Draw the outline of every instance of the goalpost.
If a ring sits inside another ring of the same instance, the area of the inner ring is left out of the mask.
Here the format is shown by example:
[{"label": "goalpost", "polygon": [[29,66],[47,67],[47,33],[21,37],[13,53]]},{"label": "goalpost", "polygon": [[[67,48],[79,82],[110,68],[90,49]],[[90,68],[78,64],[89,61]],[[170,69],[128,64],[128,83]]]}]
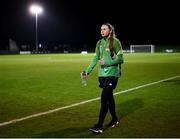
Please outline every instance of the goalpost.
[{"label": "goalpost", "polygon": [[145,45],[130,45],[130,53],[141,52],[147,52],[154,53],[155,51],[155,46],[151,44],[147,44]]}]

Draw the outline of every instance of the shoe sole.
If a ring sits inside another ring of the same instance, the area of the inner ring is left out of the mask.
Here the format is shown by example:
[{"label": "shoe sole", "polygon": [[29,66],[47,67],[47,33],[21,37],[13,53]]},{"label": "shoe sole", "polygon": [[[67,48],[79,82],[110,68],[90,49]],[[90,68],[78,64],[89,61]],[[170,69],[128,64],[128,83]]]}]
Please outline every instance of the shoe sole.
[{"label": "shoe sole", "polygon": [[110,126],[110,128],[113,128],[119,124],[119,122],[116,122],[116,123]]},{"label": "shoe sole", "polygon": [[97,130],[89,129],[91,132],[96,133],[102,133],[104,131],[100,130]]}]

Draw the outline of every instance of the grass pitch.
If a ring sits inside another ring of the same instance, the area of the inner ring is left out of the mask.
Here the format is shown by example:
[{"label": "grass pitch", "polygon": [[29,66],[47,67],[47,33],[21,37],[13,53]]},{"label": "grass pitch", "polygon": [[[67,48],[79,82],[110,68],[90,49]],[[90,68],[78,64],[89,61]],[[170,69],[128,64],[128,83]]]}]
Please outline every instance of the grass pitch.
[{"label": "grass pitch", "polygon": [[[91,137],[95,138],[104,137],[115,137],[119,138],[124,137],[180,137],[180,119],[179,115],[180,111],[180,77],[172,80],[167,81],[127,93],[115,96],[117,113],[120,120],[120,124],[116,128],[112,129],[107,128],[106,125],[110,120],[110,115],[108,114],[105,120],[104,127],[105,130],[102,134],[96,135],[87,130],[96,123],[98,118],[100,104],[99,100],[93,102],[41,116],[0,127],[0,137],[58,137]],[[93,56],[92,54],[85,55],[75,54],[50,54],[46,55],[0,55],[0,123],[34,114],[69,105],[83,101],[99,97],[101,93],[101,89],[98,88],[97,71],[97,65],[88,78],[88,86],[86,87],[82,86],[80,78],[80,72],[86,68],[90,62]],[[125,62],[122,66],[122,76],[119,80],[117,88],[113,92],[117,92],[145,84],[175,76],[180,75],[180,53],[174,53],[172,54],[124,54]]]}]

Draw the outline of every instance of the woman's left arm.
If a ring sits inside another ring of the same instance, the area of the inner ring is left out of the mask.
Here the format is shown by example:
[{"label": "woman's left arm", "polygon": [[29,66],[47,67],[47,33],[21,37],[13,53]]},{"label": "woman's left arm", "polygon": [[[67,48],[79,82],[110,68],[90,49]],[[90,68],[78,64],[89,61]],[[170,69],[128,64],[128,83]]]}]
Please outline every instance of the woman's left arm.
[{"label": "woman's left arm", "polygon": [[123,64],[124,62],[123,54],[121,42],[117,39],[115,39],[113,43],[113,51],[114,51],[116,55],[114,59],[111,59],[107,61],[105,61],[105,65],[110,66],[118,64]]}]

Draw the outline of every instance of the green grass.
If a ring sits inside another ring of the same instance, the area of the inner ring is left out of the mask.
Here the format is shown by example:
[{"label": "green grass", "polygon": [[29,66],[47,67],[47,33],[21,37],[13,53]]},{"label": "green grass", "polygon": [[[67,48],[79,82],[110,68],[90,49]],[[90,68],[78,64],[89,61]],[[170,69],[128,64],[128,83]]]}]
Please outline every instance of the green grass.
[{"label": "green grass", "polygon": [[[120,120],[120,125],[112,130],[105,127],[103,134],[97,135],[90,133],[87,129],[97,122],[100,104],[100,102],[96,101],[43,116],[0,127],[0,137],[85,137],[139,137],[180,137],[180,120],[179,116],[180,110],[180,78],[175,79],[127,93],[115,96],[118,116]],[[101,96],[101,91],[98,87],[97,74],[97,65],[88,78],[88,86],[84,88],[81,84],[80,77],[80,72],[87,67],[93,56],[92,54],[85,55],[75,54],[50,54],[46,55],[0,55],[0,123],[14,119],[19,118],[33,114],[46,111]],[[124,54],[125,62],[122,67],[122,76],[119,80],[117,88],[113,92],[117,92],[138,86],[170,77],[180,75],[180,53],[166,54],[160,54]],[[110,121],[110,115],[108,114],[105,121],[105,125]]]}]

